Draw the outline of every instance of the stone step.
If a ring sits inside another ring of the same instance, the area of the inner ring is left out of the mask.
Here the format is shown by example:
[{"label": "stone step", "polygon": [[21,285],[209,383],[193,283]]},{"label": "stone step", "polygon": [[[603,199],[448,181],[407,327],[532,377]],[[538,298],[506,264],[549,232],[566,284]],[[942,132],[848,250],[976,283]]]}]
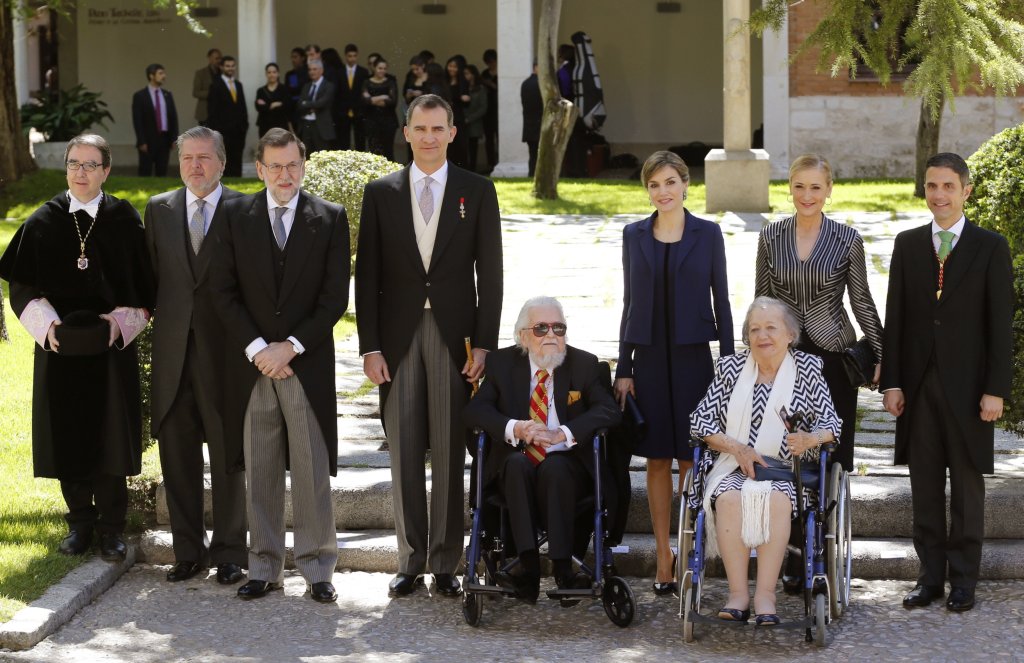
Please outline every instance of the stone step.
[{"label": "stone step", "polygon": [[[343,467],[331,481],[336,526],[339,531],[360,530],[393,530],[394,526],[390,468],[385,467]],[[905,476],[872,474],[861,476],[855,474],[851,478],[851,491],[854,535],[858,537],[911,537],[912,516],[909,478]],[[986,478],[986,501],[985,530],[987,538],[1002,539],[1024,538],[1024,483],[1019,476],[991,476]],[[651,528],[644,472],[631,472],[632,492],[626,531],[632,533],[650,533]],[[162,484],[157,488],[157,522],[163,526],[169,523],[165,491]],[[207,474],[205,495],[207,523],[211,523],[212,498]],[[286,526],[292,526],[292,507],[288,490],[285,505]],[[678,499],[673,509],[672,524],[678,521]],[[468,504],[469,473],[467,469],[464,480]],[[426,488],[429,500],[430,486],[428,468]],[[464,525],[469,526],[468,512]]]},{"label": "stone step", "polygon": [[[857,578],[915,580],[918,572],[918,561],[911,540],[903,538],[862,538],[853,541],[853,576]],[[397,570],[397,543],[393,532],[386,529],[338,532],[339,556],[337,568],[341,570],[393,573]],[[984,541],[981,569],[981,579],[1024,579],[1024,539],[993,539]],[[627,534],[622,544],[628,551],[614,553],[615,564],[619,573],[624,576],[653,577],[656,569],[655,545],[652,534]],[[141,537],[136,552],[138,561],[156,564],[174,564],[170,532],[162,528],[146,531]],[[294,568],[292,531],[286,532],[287,568]],[[708,574],[718,576],[722,574],[720,562],[709,563]]]}]

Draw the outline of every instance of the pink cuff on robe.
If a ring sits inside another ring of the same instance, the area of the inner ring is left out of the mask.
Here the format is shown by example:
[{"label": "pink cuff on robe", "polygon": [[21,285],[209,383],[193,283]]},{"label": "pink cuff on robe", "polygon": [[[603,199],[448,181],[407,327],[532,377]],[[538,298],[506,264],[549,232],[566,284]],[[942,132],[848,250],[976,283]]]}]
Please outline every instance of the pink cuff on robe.
[{"label": "pink cuff on robe", "polygon": [[121,333],[120,339],[115,341],[115,345],[121,350],[128,345],[141,333],[148,323],[149,319],[149,312],[143,308],[118,307],[109,313],[117,323]]},{"label": "pink cuff on robe", "polygon": [[30,301],[19,318],[20,321],[37,343],[45,350],[50,351],[47,339],[47,333],[52,323],[60,321],[60,317],[46,298],[40,298]]}]

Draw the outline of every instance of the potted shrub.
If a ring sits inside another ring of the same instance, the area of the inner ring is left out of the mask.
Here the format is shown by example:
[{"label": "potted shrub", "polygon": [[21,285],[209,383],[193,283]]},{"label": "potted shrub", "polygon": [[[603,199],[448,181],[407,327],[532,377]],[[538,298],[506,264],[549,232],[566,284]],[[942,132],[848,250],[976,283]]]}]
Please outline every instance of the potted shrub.
[{"label": "potted shrub", "polygon": [[33,155],[39,168],[63,169],[63,153],[68,140],[86,131],[96,124],[106,129],[105,120],[113,120],[105,102],[99,99],[100,93],[88,91],[84,85],[80,84],[69,90],[61,90],[57,96],[47,95],[21,106],[21,122],[26,133],[32,127],[46,137],[46,142],[33,144]]}]

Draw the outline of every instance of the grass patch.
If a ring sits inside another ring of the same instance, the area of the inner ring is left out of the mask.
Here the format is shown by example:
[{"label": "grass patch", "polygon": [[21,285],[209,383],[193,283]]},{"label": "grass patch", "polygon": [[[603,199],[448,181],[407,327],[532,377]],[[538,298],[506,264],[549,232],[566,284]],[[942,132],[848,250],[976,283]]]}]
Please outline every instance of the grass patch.
[{"label": "grass patch", "polygon": [[351,391],[337,391],[337,398],[348,399],[354,399],[359,398],[368,394],[377,386],[367,378],[364,378],[364,380],[360,386],[356,389]]},{"label": "grass patch", "polygon": [[[502,214],[572,214],[591,215],[648,214],[653,210],[639,180],[588,180],[562,179],[559,184],[559,201],[540,201],[532,196],[533,181],[524,177],[495,179]],[[836,181],[828,210],[879,212],[899,212],[924,210],[924,202],[913,197],[913,184],[911,179],[876,180],[853,179]],[[38,171],[0,190],[0,217],[22,222],[37,208],[67,186],[64,173],[60,171]],[[143,178],[132,176],[111,176],[103,189],[119,198],[126,199],[142,214],[150,196],[182,186],[179,178]],[[793,210],[786,181],[773,181],[769,188],[770,211],[783,212]],[[703,181],[695,180],[690,185],[687,207],[697,214],[705,214],[706,189]],[[247,194],[262,189],[262,183],[255,179],[227,178],[224,183]]]},{"label": "grass patch", "polygon": [[333,328],[333,335],[335,344],[346,340],[356,333],[356,321],[354,313],[347,311]]}]

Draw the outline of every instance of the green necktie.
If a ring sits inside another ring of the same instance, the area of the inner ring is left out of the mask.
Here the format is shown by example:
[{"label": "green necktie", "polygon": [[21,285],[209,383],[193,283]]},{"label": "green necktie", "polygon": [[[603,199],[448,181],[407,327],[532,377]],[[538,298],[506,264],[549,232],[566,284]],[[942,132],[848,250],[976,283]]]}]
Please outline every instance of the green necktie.
[{"label": "green necktie", "polygon": [[940,262],[945,262],[952,249],[952,245],[953,239],[957,236],[952,231],[942,230],[937,233],[940,240],[940,244],[937,255]]}]

